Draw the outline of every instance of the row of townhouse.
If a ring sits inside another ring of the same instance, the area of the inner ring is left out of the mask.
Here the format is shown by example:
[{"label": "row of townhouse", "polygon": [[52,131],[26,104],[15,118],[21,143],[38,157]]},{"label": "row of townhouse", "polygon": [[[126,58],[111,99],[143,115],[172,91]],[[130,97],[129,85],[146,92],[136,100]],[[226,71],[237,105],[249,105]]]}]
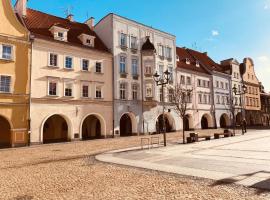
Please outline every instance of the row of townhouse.
[{"label": "row of townhouse", "polygon": [[[245,106],[248,124],[256,124],[260,123],[253,113],[260,113],[260,86],[255,74],[254,65],[251,59],[244,59],[246,70],[242,80],[239,63],[234,59],[223,60],[220,64],[214,62],[207,54],[185,48],[176,47],[176,36],[112,13],[107,15],[95,25],[94,18],[90,18],[84,23],[75,22],[72,15],[62,18],[51,15],[27,8],[27,0],[18,0],[13,10],[10,0],[2,0],[0,4],[0,98],[0,146],[22,146],[28,144],[34,144],[93,139],[153,133],[161,131],[163,109],[161,88],[157,86],[153,78],[155,71],[161,76],[167,69],[171,74],[168,86],[165,91],[165,120],[167,132],[182,130],[183,124],[173,108],[170,88],[177,84],[193,90],[192,95],[189,100],[185,126],[186,130],[197,129],[204,129],[230,126],[232,115],[232,99],[235,106],[234,112],[240,124],[244,115],[241,111],[241,104]],[[241,91],[243,83],[248,86],[248,93],[240,97],[234,96],[231,89],[235,86]]]}]

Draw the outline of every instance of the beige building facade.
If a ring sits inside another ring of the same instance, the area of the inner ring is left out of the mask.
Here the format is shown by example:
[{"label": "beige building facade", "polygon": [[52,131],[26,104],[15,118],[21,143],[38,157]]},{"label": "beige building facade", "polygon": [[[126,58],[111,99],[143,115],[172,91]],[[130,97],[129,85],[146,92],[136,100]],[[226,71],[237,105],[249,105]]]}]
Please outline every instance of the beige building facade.
[{"label": "beige building facade", "polygon": [[72,15],[65,19],[46,14],[35,10],[29,9],[25,6],[26,12],[22,7],[17,9],[26,26],[31,33],[32,42],[31,95],[31,105],[30,109],[31,123],[31,144],[62,142],[77,140],[85,140],[111,137],[113,128],[112,75],[112,56],[91,28],[91,19],[84,24],[73,21]]}]

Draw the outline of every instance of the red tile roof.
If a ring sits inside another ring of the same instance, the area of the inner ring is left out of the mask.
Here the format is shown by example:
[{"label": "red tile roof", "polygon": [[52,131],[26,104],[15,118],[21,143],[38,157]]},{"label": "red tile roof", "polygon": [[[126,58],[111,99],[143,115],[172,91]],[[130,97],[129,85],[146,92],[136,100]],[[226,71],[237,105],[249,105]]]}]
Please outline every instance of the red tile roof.
[{"label": "red tile roof", "polygon": [[[199,67],[196,66],[196,59],[189,53],[188,49],[184,48],[177,47],[176,49],[176,53],[179,59],[179,61],[177,61],[177,67],[181,69],[184,69],[193,71],[202,73],[207,74],[209,75],[210,73],[201,66]],[[186,59],[188,59],[190,60],[190,64],[186,64]],[[198,60],[199,62],[201,61],[199,60]]]},{"label": "red tile roof", "polygon": [[87,24],[75,22],[71,22],[70,20],[51,15],[38,11],[31,9],[28,8],[26,17],[23,18],[24,22],[25,25],[28,29],[34,36],[38,38],[49,39],[54,40],[53,34],[51,33],[50,28],[54,25],[56,25],[64,28],[69,29],[68,34],[68,43],[75,45],[93,49],[93,47],[88,47],[82,44],[82,43],[78,36],[79,36],[84,33],[88,35],[95,36],[95,42],[94,49],[108,52],[107,48],[101,40],[93,30],[91,30]]}]

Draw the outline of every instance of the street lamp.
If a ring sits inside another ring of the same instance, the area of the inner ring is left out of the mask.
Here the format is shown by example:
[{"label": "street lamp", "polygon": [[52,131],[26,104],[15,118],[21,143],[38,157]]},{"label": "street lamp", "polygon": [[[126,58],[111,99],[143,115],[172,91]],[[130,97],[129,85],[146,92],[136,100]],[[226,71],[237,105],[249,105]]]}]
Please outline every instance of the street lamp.
[{"label": "street lamp", "polygon": [[243,119],[244,121],[245,117],[243,117],[243,108],[242,99],[242,95],[246,94],[247,92],[247,86],[243,85],[242,86],[242,90],[237,91],[237,89],[235,85],[232,89],[232,90],[235,96],[240,96],[241,113],[242,119],[242,134],[244,135]]},{"label": "street lamp", "polygon": [[165,85],[169,84],[170,79],[171,75],[171,73],[167,70],[161,75],[160,75],[156,72],[153,76],[154,81],[155,81],[157,86],[161,86],[162,92],[161,90],[162,94],[162,104],[163,108],[162,117],[162,127],[164,142],[164,146],[168,145],[166,143],[166,138],[165,121],[165,110],[164,93],[164,89]]}]

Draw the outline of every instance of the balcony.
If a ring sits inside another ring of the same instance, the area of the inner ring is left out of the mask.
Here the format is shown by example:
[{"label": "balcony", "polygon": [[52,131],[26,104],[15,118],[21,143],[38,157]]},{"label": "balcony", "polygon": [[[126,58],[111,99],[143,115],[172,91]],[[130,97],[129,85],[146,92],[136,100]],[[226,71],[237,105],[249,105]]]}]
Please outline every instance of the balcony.
[{"label": "balcony", "polygon": [[166,58],[162,55],[159,55],[159,57],[162,61],[163,60]]},{"label": "balcony", "polygon": [[147,77],[148,77],[148,78],[153,76],[153,73],[145,73],[144,76]]},{"label": "balcony", "polygon": [[138,80],[139,76],[138,74],[133,74],[132,76],[134,80]]},{"label": "balcony", "polygon": [[123,51],[126,51],[128,48],[126,44],[121,44],[120,47]]},{"label": "balcony", "polygon": [[136,54],[137,54],[138,50],[137,47],[131,47],[130,51],[131,49],[131,53]]},{"label": "balcony", "polygon": [[120,78],[127,78],[128,73],[124,72],[120,72]]}]

